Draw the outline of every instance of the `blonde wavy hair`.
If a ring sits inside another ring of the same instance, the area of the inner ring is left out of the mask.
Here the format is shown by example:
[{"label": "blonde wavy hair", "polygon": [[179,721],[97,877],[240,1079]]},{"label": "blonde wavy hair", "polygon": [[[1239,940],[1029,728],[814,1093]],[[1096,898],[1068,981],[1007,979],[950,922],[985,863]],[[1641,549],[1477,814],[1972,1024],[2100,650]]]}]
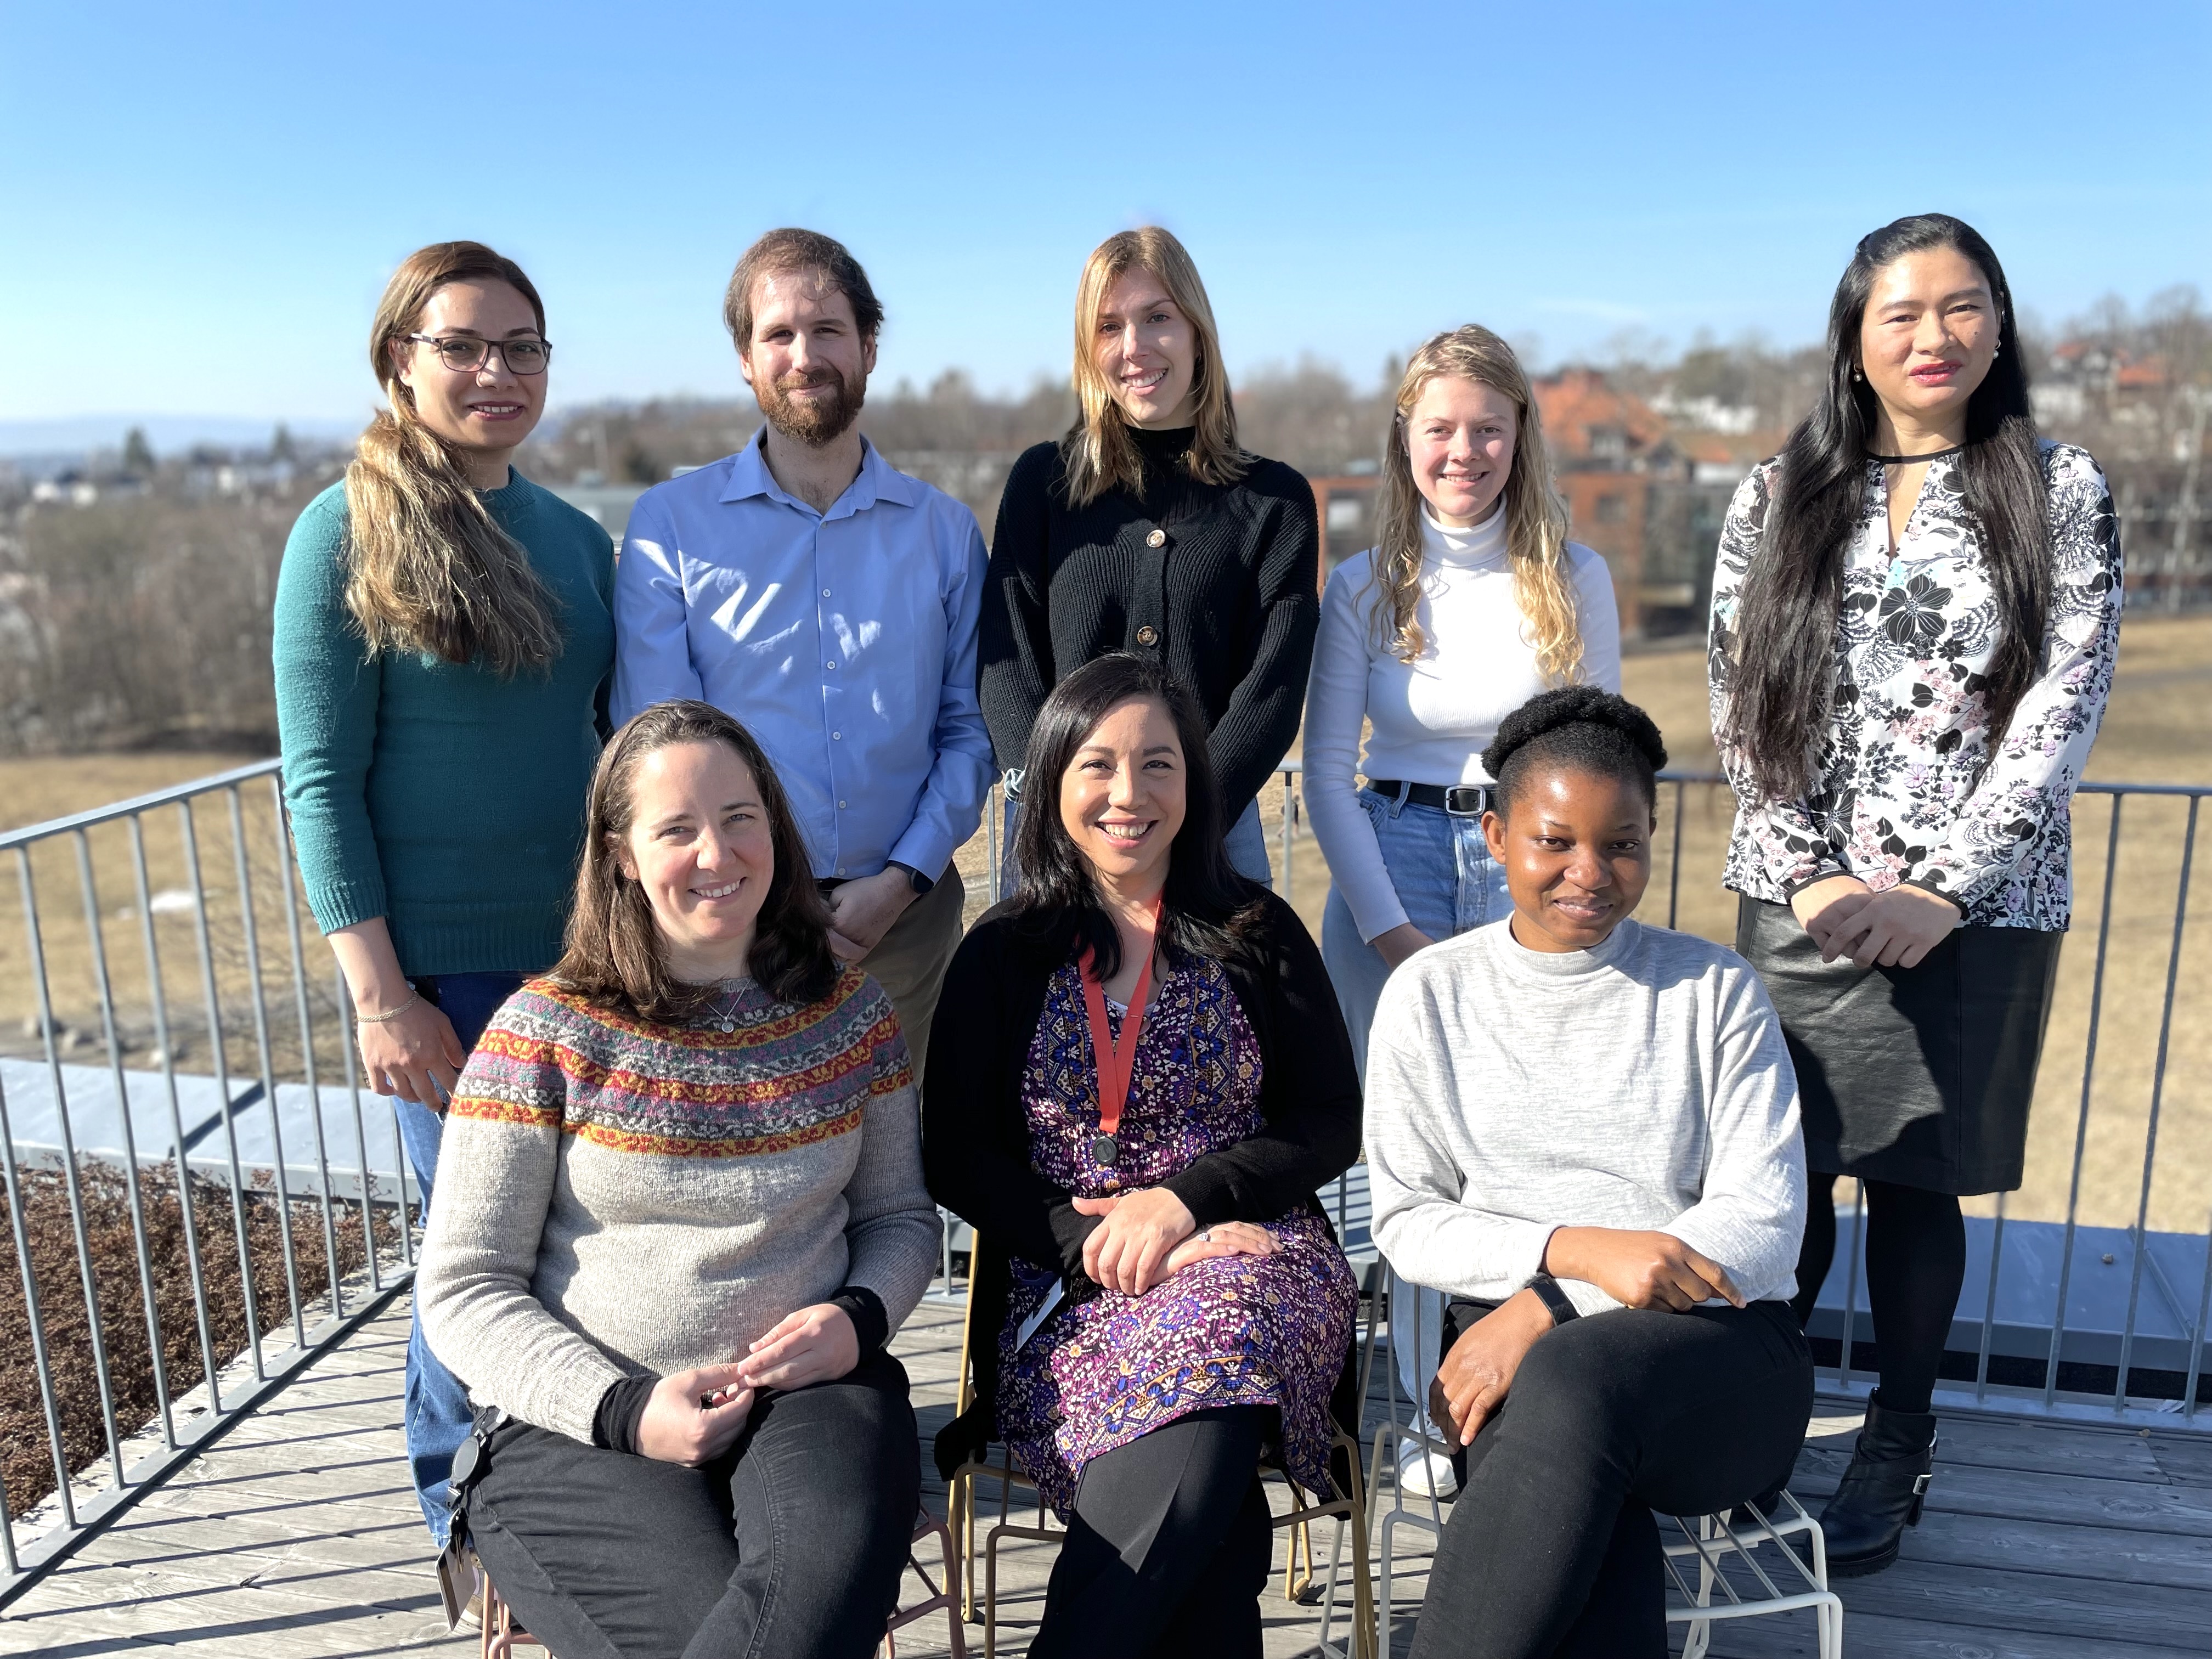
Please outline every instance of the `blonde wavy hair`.
[{"label": "blonde wavy hair", "polygon": [[1078,419],[1060,441],[1070,504],[1081,507],[1116,487],[1142,493],[1143,460],[1107,376],[1099,370],[1095,356],[1099,318],[1113,284],[1131,270],[1141,269],[1158,279],[1192,325],[1195,346],[1193,372],[1195,431],[1184,460],[1192,477],[1213,485],[1234,483],[1247,471],[1251,459],[1240,447],[1214,314],[1194,263],[1179,240],[1164,228],[1146,227],[1111,235],[1089,255],[1079,282],[1074,316],[1073,384],[1079,406]]},{"label": "blonde wavy hair", "polygon": [[1416,616],[1421,591],[1424,500],[1413,478],[1407,429],[1413,410],[1427,385],[1441,376],[1460,377],[1486,386],[1510,400],[1516,408],[1516,435],[1504,489],[1505,534],[1516,603],[1524,618],[1523,638],[1534,647],[1546,684],[1558,687],[1579,680],[1583,655],[1575,592],[1566,556],[1569,514],[1555,485],[1539,412],[1528,378],[1510,345],[1489,330],[1469,325],[1431,337],[1413,355],[1401,379],[1386,441],[1377,508],[1378,538],[1372,558],[1371,582],[1382,597],[1374,611],[1377,644],[1405,663],[1417,659],[1425,645]]},{"label": "blonde wavy hair", "polygon": [[543,334],[545,313],[539,295],[520,266],[478,242],[432,244],[410,255],[392,275],[375,313],[369,346],[370,362],[389,404],[364,430],[345,477],[349,573],[344,599],[373,656],[386,651],[423,652],[458,665],[480,660],[504,678],[550,665],[563,647],[555,601],[521,548],[491,517],[449,447],[416,416],[413,394],[398,376],[406,334],[415,331],[431,295],[447,283],[464,280],[505,282],[526,299]]}]

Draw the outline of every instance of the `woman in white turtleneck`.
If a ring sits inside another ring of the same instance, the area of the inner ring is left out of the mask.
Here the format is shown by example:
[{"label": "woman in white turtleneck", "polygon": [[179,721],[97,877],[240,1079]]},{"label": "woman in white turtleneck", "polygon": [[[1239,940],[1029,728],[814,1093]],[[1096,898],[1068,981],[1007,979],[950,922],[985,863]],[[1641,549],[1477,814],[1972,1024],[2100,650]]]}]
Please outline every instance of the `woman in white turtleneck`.
[{"label": "woman in white turtleneck", "polygon": [[[1376,547],[1346,560],[1328,580],[1312,665],[1303,740],[1306,805],[1333,878],[1323,926],[1323,951],[1364,1075],[1369,1026],[1389,973],[1419,950],[1510,914],[1503,869],[1491,859],[1480,825],[1492,781],[1480,762],[1504,717],[1542,690],[1572,683],[1620,690],[1618,617],[1608,568],[1592,549],[1567,541],[1567,513],[1555,489],[1529,382],[1509,345],[1473,324],[1432,337],[1413,356],[1402,379],[1386,445]],[[1407,1442],[1401,1449],[1401,1479],[1417,1488],[1449,1484],[1449,1465]],[[1412,1400],[1424,1402],[1436,1357],[1406,1347],[1399,1361]],[[1425,1346],[1438,1333],[1442,1303],[1425,1292],[1419,1312]]]}]

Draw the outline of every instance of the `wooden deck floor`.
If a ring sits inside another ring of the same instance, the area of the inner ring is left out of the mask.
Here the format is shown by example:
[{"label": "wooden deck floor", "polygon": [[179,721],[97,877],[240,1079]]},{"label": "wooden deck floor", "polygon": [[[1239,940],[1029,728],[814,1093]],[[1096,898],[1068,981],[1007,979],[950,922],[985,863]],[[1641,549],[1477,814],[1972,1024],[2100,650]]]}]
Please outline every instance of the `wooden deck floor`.
[{"label": "wooden deck floor", "polygon": [[[406,1481],[399,1428],[405,1304],[362,1331],[0,1616],[0,1654],[88,1659],[163,1649],[215,1656],[347,1658],[400,1653],[475,1654],[476,1638],[446,1634],[420,1519]],[[1889,1572],[1837,1585],[1847,1604],[1846,1653],[1906,1659],[2167,1659],[2212,1654],[2212,1439],[1993,1418],[1948,1416],[1929,1514]],[[926,1442],[949,1414],[960,1306],[928,1301],[899,1337]],[[1051,1558],[1048,1546],[1015,1545],[1005,1559],[1000,1653],[1018,1654],[1033,1628]],[[1845,1461],[1856,1416],[1824,1405],[1792,1488],[1815,1510]],[[1741,1622],[1717,1632],[1715,1654],[1757,1656],[1814,1653],[1809,1613]],[[1271,1594],[1266,1604],[1270,1659],[1312,1651],[1313,1614]],[[1392,1651],[1408,1651],[1425,1559],[1419,1533],[1407,1533]],[[942,1620],[903,1632],[898,1653],[918,1659],[949,1652]]]}]

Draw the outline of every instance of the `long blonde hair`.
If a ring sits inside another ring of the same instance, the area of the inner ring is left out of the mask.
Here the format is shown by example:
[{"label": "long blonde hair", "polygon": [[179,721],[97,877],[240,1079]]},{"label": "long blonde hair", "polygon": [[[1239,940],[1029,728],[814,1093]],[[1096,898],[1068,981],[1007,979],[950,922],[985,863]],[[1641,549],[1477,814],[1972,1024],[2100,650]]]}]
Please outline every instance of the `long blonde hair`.
[{"label": "long blonde hair", "polygon": [[1516,404],[1517,431],[1504,490],[1505,538],[1513,578],[1514,599],[1524,618],[1523,636],[1536,652],[1538,667],[1548,685],[1564,685],[1579,679],[1583,654],[1574,588],[1566,556],[1569,513],[1554,484],[1539,411],[1527,377],[1510,346],[1486,328],[1471,324],[1431,337],[1413,354],[1402,376],[1387,439],[1378,501],[1378,538],[1372,557],[1371,580],[1382,597],[1374,611],[1377,644],[1405,662],[1416,660],[1425,644],[1416,617],[1421,589],[1424,501],[1413,478],[1407,429],[1414,406],[1431,381],[1443,375],[1465,378],[1492,388]]},{"label": "long blonde hair", "polygon": [[1143,483],[1143,459],[1108,379],[1098,368],[1095,356],[1098,319],[1112,285],[1132,269],[1141,269],[1158,279],[1192,325],[1195,345],[1192,388],[1195,404],[1195,430],[1184,461],[1193,479],[1216,485],[1234,483],[1244,475],[1251,459],[1240,447],[1214,314],[1194,263],[1179,240],[1164,228],[1146,227],[1111,235],[1089,255],[1079,282],[1075,310],[1073,380],[1080,408],[1078,418],[1061,441],[1069,501],[1081,507],[1117,486],[1140,494]]},{"label": "long blonde hair", "polygon": [[456,241],[428,246],[407,258],[392,276],[375,313],[369,347],[370,362],[389,404],[363,432],[345,477],[349,574],[344,599],[373,655],[388,650],[425,652],[457,665],[481,659],[502,678],[548,666],[563,644],[555,600],[520,545],[491,517],[447,444],[417,418],[412,392],[399,378],[398,353],[436,289],[456,280],[498,281],[512,286],[529,302],[542,335],[545,314],[538,294],[520,267],[478,242]]}]

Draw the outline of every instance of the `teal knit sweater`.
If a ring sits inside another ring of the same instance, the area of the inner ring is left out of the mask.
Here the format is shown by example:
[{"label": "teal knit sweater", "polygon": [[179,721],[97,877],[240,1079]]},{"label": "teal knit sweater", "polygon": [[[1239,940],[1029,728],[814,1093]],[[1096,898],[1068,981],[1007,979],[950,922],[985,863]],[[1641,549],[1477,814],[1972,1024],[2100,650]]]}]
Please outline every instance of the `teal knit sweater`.
[{"label": "teal knit sweater", "polygon": [[342,483],[324,491],[307,506],[290,534],[279,576],[274,617],[274,670],[286,797],[309,903],[324,933],[383,915],[405,974],[542,970],[558,958],[613,655],[611,542],[591,519],[514,471],[508,484],[483,498],[558,600],[566,646],[549,672],[502,679],[487,668],[392,651],[371,659],[344,600],[347,511]]}]

